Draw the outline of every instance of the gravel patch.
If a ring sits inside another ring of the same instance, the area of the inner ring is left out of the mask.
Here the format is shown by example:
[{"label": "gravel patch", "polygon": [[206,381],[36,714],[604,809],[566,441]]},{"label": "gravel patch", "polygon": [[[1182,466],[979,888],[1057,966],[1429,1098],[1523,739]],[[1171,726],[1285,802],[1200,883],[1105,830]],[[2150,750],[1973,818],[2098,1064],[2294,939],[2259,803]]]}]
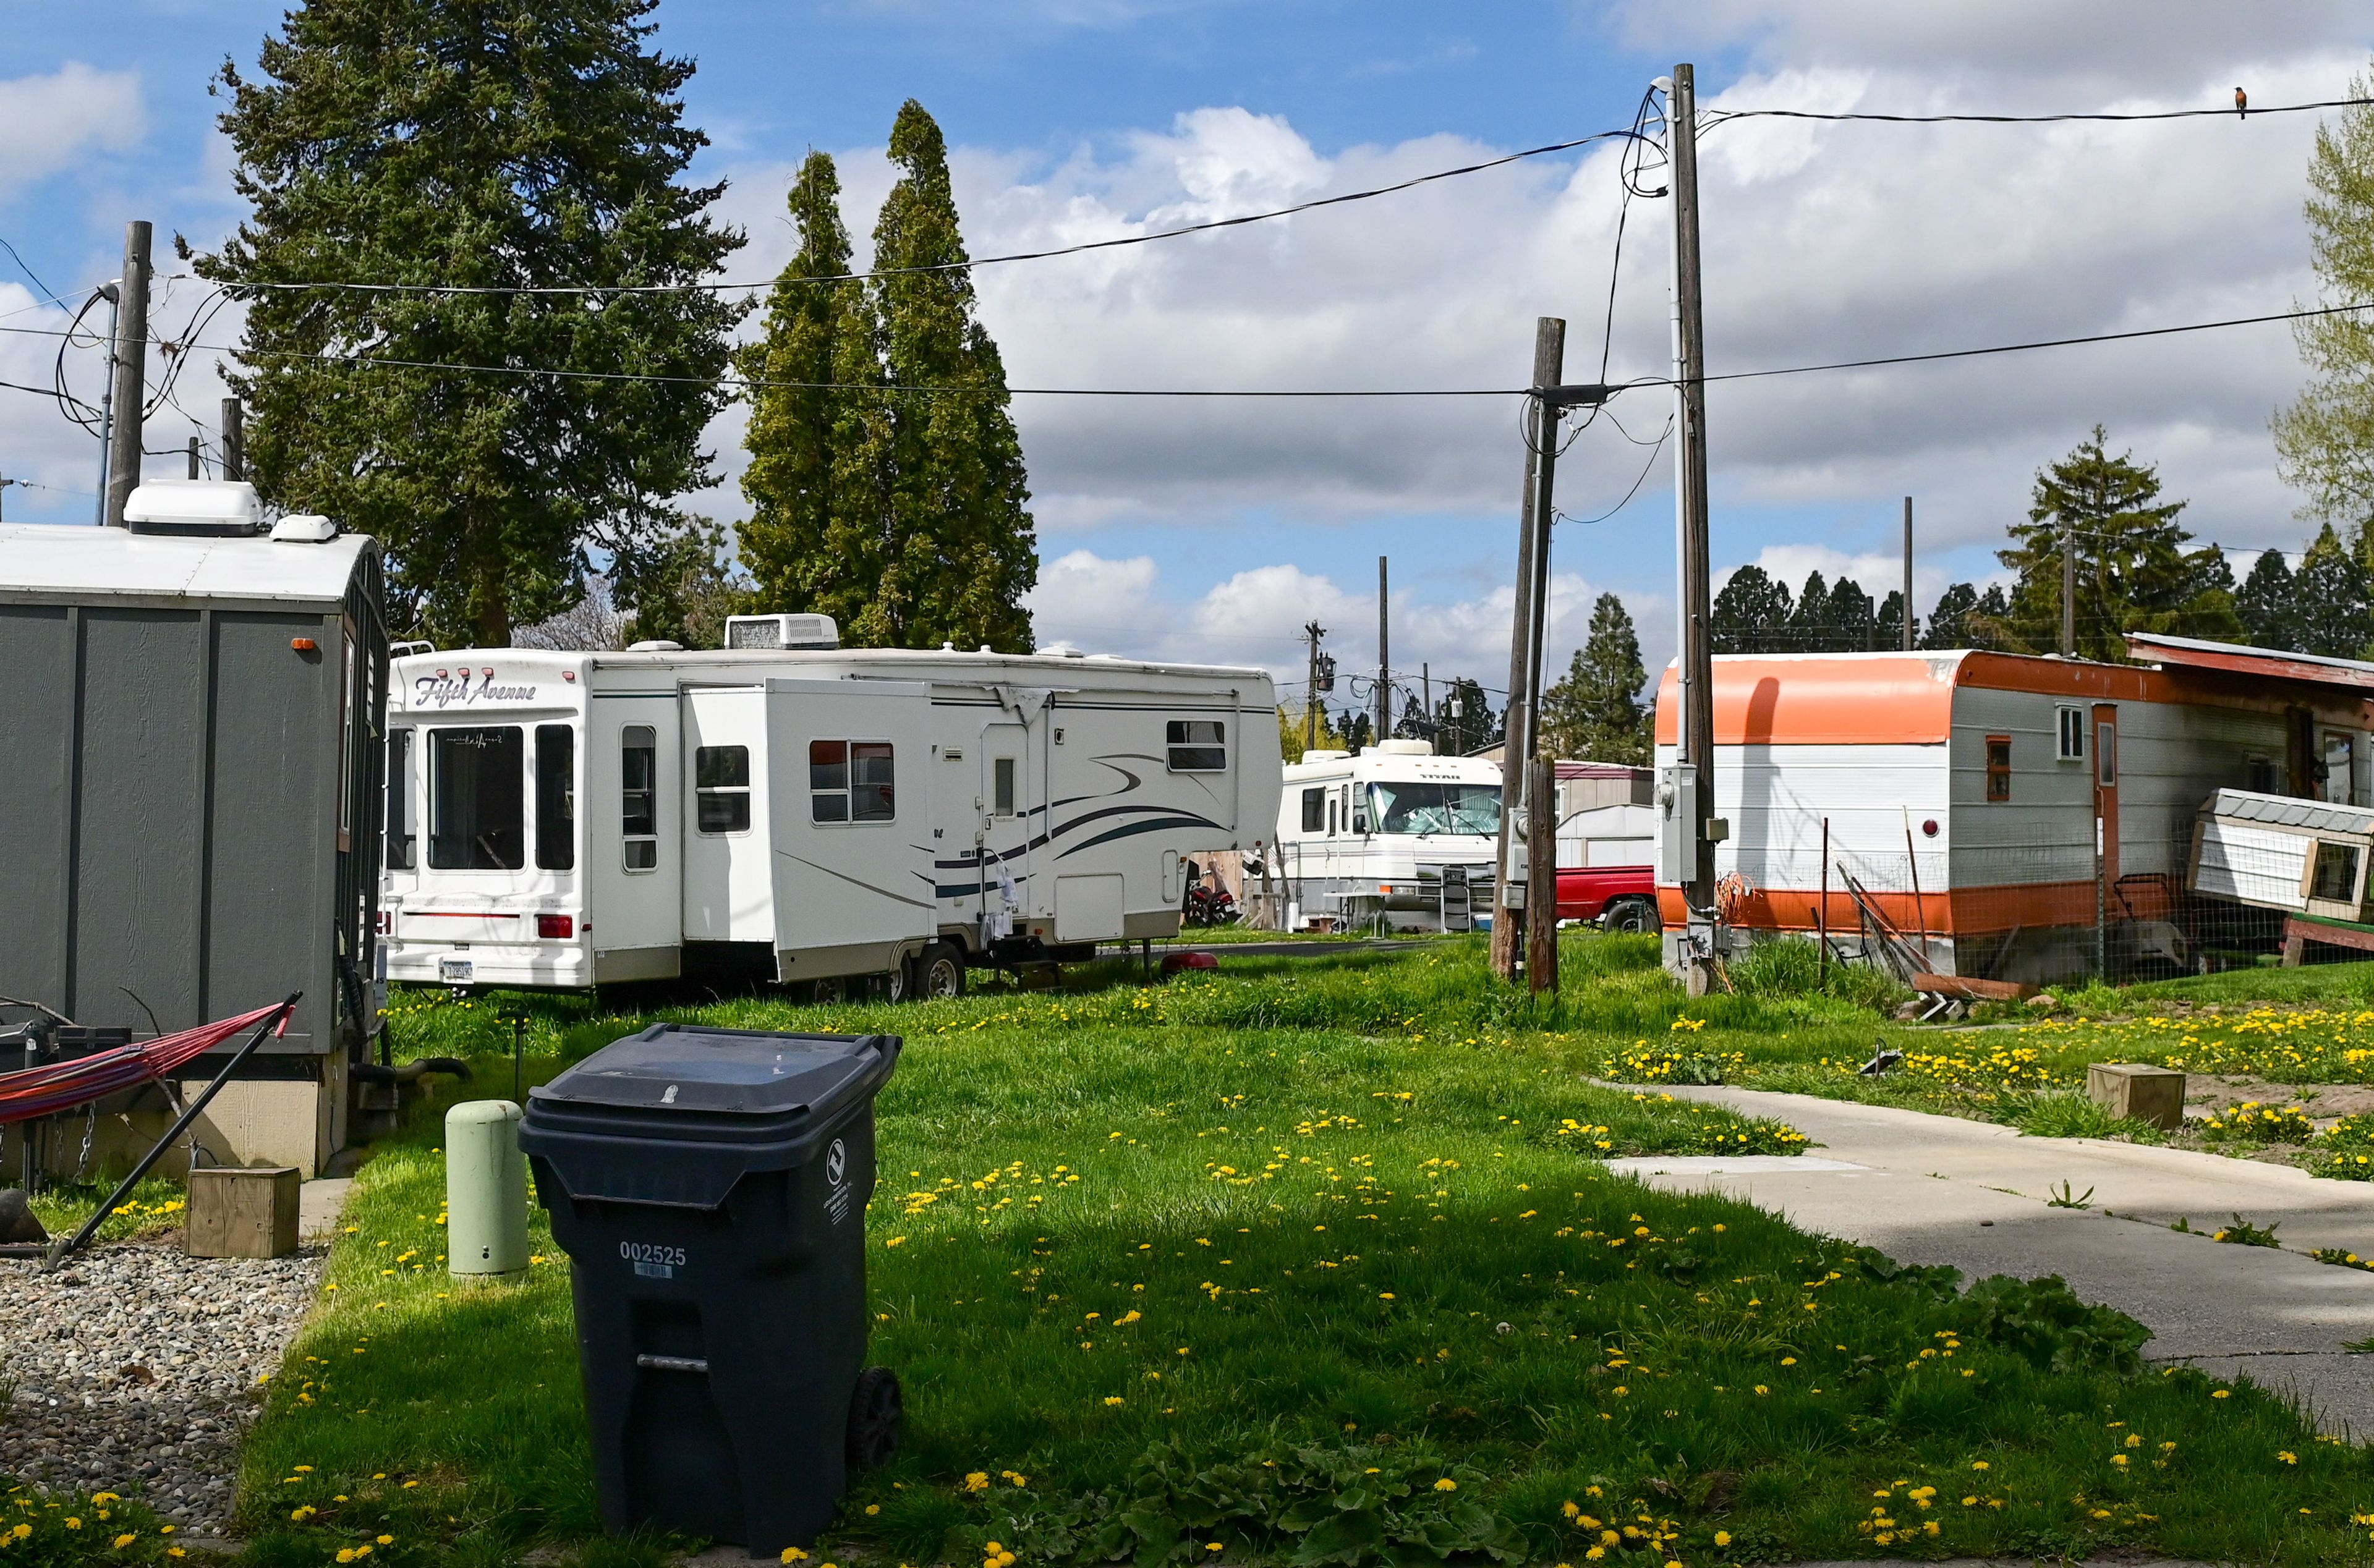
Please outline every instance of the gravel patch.
[{"label": "gravel patch", "polygon": [[219,1528],[230,1514],[238,1442],[260,1407],[260,1379],[276,1370],[312,1302],[326,1248],[315,1244],[288,1258],[269,1260],[192,1258],[172,1246],[151,1242],[100,1245],[53,1275],[29,1263],[0,1259],[0,1377],[16,1383],[15,1404],[0,1410],[0,1473],[55,1490],[112,1490],[142,1501],[187,1530]]}]

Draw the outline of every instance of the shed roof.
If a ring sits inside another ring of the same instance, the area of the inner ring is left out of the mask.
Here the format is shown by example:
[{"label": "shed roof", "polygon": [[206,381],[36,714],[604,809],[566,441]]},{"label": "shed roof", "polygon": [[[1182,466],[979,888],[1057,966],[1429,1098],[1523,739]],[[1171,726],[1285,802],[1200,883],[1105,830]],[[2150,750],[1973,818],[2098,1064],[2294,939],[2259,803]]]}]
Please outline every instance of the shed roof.
[{"label": "shed roof", "polygon": [[359,558],[378,546],[368,535],[341,534],[324,543],[283,543],[262,537],[218,537],[147,534],[98,526],[0,523],[0,598],[49,600],[175,597],[206,600],[336,603],[344,597]]},{"label": "shed roof", "polygon": [[2374,836],[2374,809],[2230,789],[2220,789],[2209,805],[2210,813],[2218,819],[2252,822],[2301,829],[2309,832]]}]

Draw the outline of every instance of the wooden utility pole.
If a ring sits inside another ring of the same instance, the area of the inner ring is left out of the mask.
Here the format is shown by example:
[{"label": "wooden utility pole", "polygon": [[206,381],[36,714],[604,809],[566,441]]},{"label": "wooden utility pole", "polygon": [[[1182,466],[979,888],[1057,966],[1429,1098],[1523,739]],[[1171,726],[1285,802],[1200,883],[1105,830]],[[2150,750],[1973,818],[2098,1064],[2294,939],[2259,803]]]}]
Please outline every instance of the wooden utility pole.
[{"label": "wooden utility pole", "polygon": [[2063,658],[2075,657],[2075,616],[2074,613],[2076,551],[2074,520],[2064,521],[2060,649]]},{"label": "wooden utility pole", "polygon": [[186,477],[194,480],[201,477],[202,459],[200,439],[195,434],[188,438],[186,445]]},{"label": "wooden utility pole", "polygon": [[1527,984],[1531,992],[1554,991],[1558,989],[1557,927],[1556,828],[1557,825],[1556,763],[1550,758],[1535,758],[1527,763],[1527,839],[1529,874],[1526,892]]},{"label": "wooden utility pole", "polygon": [[[1549,518],[1537,509],[1539,468],[1546,449],[1541,434],[1548,423],[1546,404],[1538,396],[1533,400],[1521,503],[1520,532],[1512,616],[1511,661],[1502,752],[1503,803],[1498,844],[1490,959],[1496,975],[1513,980],[1518,964],[1524,903],[1514,872],[1515,823],[1522,791],[1524,766],[1533,754],[1528,685],[1534,638],[1530,624],[1535,597],[1534,579],[1536,559],[1545,554]],[[1562,378],[1565,322],[1561,318],[1538,318],[1531,387],[1557,386]]]},{"label": "wooden utility pole", "polygon": [[127,224],[111,386],[112,423],[104,497],[104,521],[111,526],[124,526],[124,506],[139,480],[142,466],[147,322],[152,227],[146,219]]},{"label": "wooden utility pole", "polygon": [[1392,735],[1393,711],[1389,653],[1389,600],[1388,558],[1381,554],[1379,560],[1379,662],[1375,697],[1376,716],[1376,738],[1379,743]]},{"label": "wooden utility pole", "polygon": [[1326,632],[1314,619],[1304,627],[1309,648],[1306,696],[1305,736],[1306,750],[1314,749],[1317,743],[1317,719],[1321,675],[1319,647]]},{"label": "wooden utility pole", "polygon": [[1903,531],[1903,575],[1901,625],[1903,651],[1911,652],[1915,647],[1913,603],[1913,572],[1912,497],[1909,496],[1904,498]]},{"label": "wooden utility pole", "polygon": [[1669,783],[1677,876],[1688,910],[1684,978],[1691,994],[1703,994],[1708,980],[1697,955],[1712,952],[1715,916],[1714,808],[1709,510],[1700,249],[1693,66],[1676,64],[1667,102],[1668,149],[1675,205],[1674,310],[1680,647],[1675,777]]},{"label": "wooden utility pole", "polygon": [[221,416],[223,456],[223,477],[228,480],[242,480],[246,477],[244,468],[243,405],[240,398],[234,396],[221,399]]}]

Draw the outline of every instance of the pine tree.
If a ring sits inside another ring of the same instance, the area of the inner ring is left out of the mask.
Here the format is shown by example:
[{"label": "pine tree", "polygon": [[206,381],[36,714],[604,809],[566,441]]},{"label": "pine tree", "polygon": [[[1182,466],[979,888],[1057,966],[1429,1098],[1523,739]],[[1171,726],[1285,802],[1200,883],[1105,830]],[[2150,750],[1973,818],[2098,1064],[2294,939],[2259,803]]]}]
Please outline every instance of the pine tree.
[{"label": "pine tree", "polygon": [[1498,731],[1498,720],[1487,694],[1478,682],[1467,677],[1457,677],[1436,704],[1434,717],[1437,732],[1436,751],[1443,755],[1463,755],[1487,746]]},{"label": "pine tree", "polygon": [[[231,101],[219,122],[237,160],[232,181],[253,211],[198,271],[245,300],[248,315],[230,384],[248,403],[247,463],[265,498],[288,509],[327,512],[388,547],[394,623],[446,641],[505,646],[515,624],[546,620],[582,599],[593,551],[609,555],[624,604],[678,565],[690,523],[668,500],[714,482],[699,438],[715,411],[736,307],[696,288],[742,241],[704,215],[723,188],[677,182],[705,137],[682,123],[681,92],[694,67],[647,49],[654,0],[546,0],[535,6],[490,6],[465,0],[316,0],[288,11],[252,76],[227,62],[217,84]],[[499,293],[437,294],[236,287],[304,282],[465,286]],[[657,287],[632,294],[499,292],[558,284]],[[512,371],[649,375],[641,381]],[[419,369],[421,362],[496,368],[487,372]]]},{"label": "pine tree", "polygon": [[2369,639],[2374,639],[2374,603],[2369,603],[2368,574],[2356,554],[2343,545],[2331,523],[2326,523],[2310,544],[2293,580],[2299,651],[2333,657],[2357,659],[2367,657]]},{"label": "pine tree", "polygon": [[1833,587],[1829,596],[1828,649],[1836,651],[1865,651],[1873,646],[1875,633],[1875,620],[1872,598],[1853,579],[1840,579]]},{"label": "pine tree", "polygon": [[[2295,345],[2312,375],[2311,384],[2274,423],[2281,476],[2308,496],[2305,514],[2356,530],[2353,542],[2364,555],[2366,521],[2374,517],[2374,324],[2362,310],[2298,320],[2294,324]],[[2304,206],[2321,303],[2332,307],[2374,303],[2374,107],[2361,100],[2374,95],[2374,73],[2353,78],[2349,96],[2359,100],[2320,125],[2309,171],[2309,195]]]},{"label": "pine tree", "polygon": [[1788,628],[1795,607],[1788,587],[1757,566],[1750,563],[1736,569],[1711,602],[1710,650],[1718,655],[1781,651],[1788,646]]},{"label": "pine tree", "polygon": [[1926,628],[1919,639],[1919,648],[1929,650],[1959,649],[1976,646],[1968,639],[1971,634],[1966,620],[1978,603],[1977,590],[1969,582],[1957,582],[1945,589],[1932,609]]},{"label": "pine tree", "polygon": [[2059,649],[2063,551],[2072,539],[2077,555],[2076,653],[2098,661],[2124,661],[2124,633],[2142,630],[2230,641],[2241,633],[2227,592],[2200,586],[2211,569],[2200,552],[2184,549],[2192,536],[2176,521],[2185,502],[2159,502],[2160,481],[2154,467],[2106,452],[2106,431],[2099,425],[2069,456],[2037,475],[2029,522],[2011,528],[2014,546],[1996,552],[2001,564],[2018,574],[2002,636],[2012,651],[2037,653]]},{"label": "pine tree", "polygon": [[1829,649],[1830,588],[1819,570],[1812,570],[1798,592],[1792,617],[1780,650],[1797,652],[1824,651]]},{"label": "pine tree", "polygon": [[1352,711],[1343,728],[1344,747],[1356,755],[1372,745],[1376,740],[1373,717],[1366,708]]},{"label": "pine tree", "polygon": [[742,376],[754,383],[744,439],[750,460],[741,484],[753,513],[738,529],[740,556],[758,585],[758,600],[772,608],[824,613],[851,626],[869,602],[875,579],[847,547],[880,536],[876,486],[849,452],[866,449],[865,433],[888,412],[881,393],[827,392],[848,375],[869,387],[881,380],[871,304],[863,284],[849,277],[852,247],[839,210],[840,182],[829,154],[810,152],[788,196],[789,211],[801,243],[769,298],[762,335],[736,357]]},{"label": "pine tree", "polygon": [[[1871,647],[1884,650],[1900,649],[1905,646],[1904,636],[1905,596],[1901,589],[1890,591],[1877,613]],[[1913,630],[1916,645],[1921,631],[1916,615]]]},{"label": "pine tree", "polygon": [[1614,763],[1646,764],[1649,755],[1649,710],[1639,695],[1647,681],[1635,626],[1617,595],[1604,592],[1596,602],[1585,645],[1573,654],[1567,675],[1544,694],[1542,716],[1543,749],[1552,755]]},{"label": "pine tree", "polygon": [[2295,577],[2282,550],[2269,549],[2260,556],[2235,595],[2235,611],[2244,628],[2244,640],[2266,649],[2302,651],[2300,613]]},{"label": "pine tree", "polygon": [[900,109],[889,141],[889,157],[902,172],[881,208],[875,233],[882,367],[891,387],[926,390],[895,392],[887,427],[876,431],[877,451],[887,462],[887,514],[878,549],[879,575],[871,601],[853,619],[854,640],[866,645],[928,646],[946,640],[1022,652],[1033,647],[1029,616],[1019,602],[1037,580],[1037,555],[1021,449],[1012,422],[1003,365],[996,345],[974,315],[975,296],[958,226],[941,131],[919,103],[911,99]]}]

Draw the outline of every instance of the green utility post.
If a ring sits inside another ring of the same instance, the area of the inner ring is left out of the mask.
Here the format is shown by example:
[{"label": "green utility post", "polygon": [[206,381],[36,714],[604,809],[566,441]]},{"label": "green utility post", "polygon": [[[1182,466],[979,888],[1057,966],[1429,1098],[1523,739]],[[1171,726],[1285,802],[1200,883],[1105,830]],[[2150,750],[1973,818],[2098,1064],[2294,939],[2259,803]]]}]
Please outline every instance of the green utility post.
[{"label": "green utility post", "polygon": [[456,1278],[502,1279],[523,1273],[528,1266],[526,1164],[518,1141],[522,1108],[512,1101],[470,1101],[452,1106],[446,1117],[449,1270]]}]

